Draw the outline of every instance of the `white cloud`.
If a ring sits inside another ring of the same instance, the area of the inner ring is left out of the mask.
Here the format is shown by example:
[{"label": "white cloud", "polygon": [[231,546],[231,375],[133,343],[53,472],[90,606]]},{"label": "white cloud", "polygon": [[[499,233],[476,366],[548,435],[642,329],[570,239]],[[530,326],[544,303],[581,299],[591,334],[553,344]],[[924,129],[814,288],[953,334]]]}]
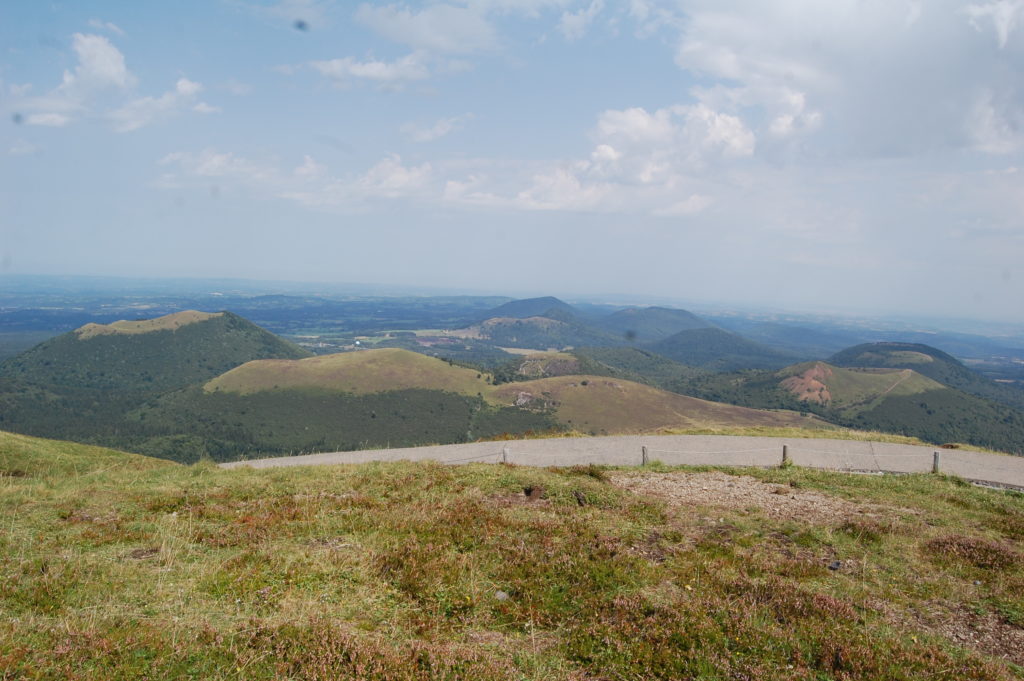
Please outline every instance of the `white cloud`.
[{"label": "white cloud", "polygon": [[531,210],[590,211],[600,209],[611,196],[612,187],[603,183],[588,182],[581,178],[577,168],[563,166],[546,173],[534,176],[531,185],[516,196],[518,207]]},{"label": "white cloud", "polygon": [[993,154],[1008,154],[1024,149],[1024,112],[999,102],[999,98],[990,91],[984,91],[978,95],[967,123],[968,132],[978,150]]},{"label": "white cloud", "polygon": [[50,127],[63,127],[72,121],[70,116],[59,113],[36,113],[25,116],[25,122],[30,125]]},{"label": "white cloud", "polygon": [[192,110],[198,113],[208,114],[221,113],[222,111],[221,107],[212,106],[205,102],[200,102],[192,107]]},{"label": "white cloud", "polygon": [[249,84],[234,80],[230,80],[223,85],[224,89],[229,93],[236,96],[244,96],[252,93],[253,88]]},{"label": "white cloud", "polygon": [[106,30],[119,36],[125,35],[125,32],[117,25],[111,22],[106,22],[96,19],[90,19],[87,24],[93,28],[100,30]]},{"label": "white cloud", "polygon": [[175,151],[159,160],[161,166],[174,168],[177,172],[163,172],[155,186],[179,188],[187,185],[190,179],[199,181],[203,187],[214,179],[220,185],[234,188],[262,198],[273,197],[296,202],[308,208],[325,209],[344,213],[365,208],[369,203],[382,200],[429,199],[432,194],[435,174],[431,164],[405,165],[399,155],[389,155],[363,172],[340,177],[331,174],[329,168],[306,154],[301,164],[288,171],[282,171],[277,163],[253,160],[233,153],[208,149],[199,153]]},{"label": "white cloud", "polygon": [[[895,0],[870,4],[845,0],[825,4],[816,0],[693,0],[676,8],[673,20],[667,23],[678,30],[676,65],[709,83],[693,90],[692,95],[713,109],[741,117],[764,143],[758,151],[781,160],[805,153],[850,157],[907,157],[939,150],[971,147],[991,151],[1006,147],[979,129],[1012,128],[1024,109],[1024,90],[1019,82],[1019,51],[1010,49],[1024,13],[1024,0],[1002,0],[968,3],[958,0]],[[654,12],[652,0],[636,0],[633,15],[639,23]],[[977,104],[988,92],[997,93],[988,112],[984,103]],[[987,48],[993,30],[1000,51]]]},{"label": "white cloud", "polygon": [[352,79],[364,79],[392,85],[406,82],[427,79],[430,74],[420,55],[413,53],[392,62],[373,60],[359,61],[351,57],[342,58],[325,61],[310,61],[310,66],[322,75],[343,84]]},{"label": "white cloud", "polygon": [[998,0],[984,4],[970,4],[964,10],[970,19],[970,23],[979,31],[983,30],[981,19],[986,18],[990,19],[997,36],[997,41],[1001,49],[1005,48],[1012,32],[1018,27],[1019,19],[1024,13],[1024,0]]},{"label": "white cloud", "polygon": [[703,104],[675,106],[656,110],[652,113],[638,107],[622,110],[607,110],[599,116],[593,135],[598,144],[592,154],[589,169],[603,168],[606,176],[609,165],[613,163],[620,178],[630,182],[650,183],[663,182],[675,175],[699,170],[719,161],[752,156],[756,147],[756,137],[739,117],[715,111]]},{"label": "white cloud", "polygon": [[425,163],[415,167],[407,167],[402,164],[400,156],[394,154],[382,160],[367,171],[355,184],[358,194],[367,197],[398,198],[411,195],[420,194],[426,187],[432,173],[431,164]]},{"label": "white cloud", "polygon": [[464,54],[494,49],[498,41],[496,32],[481,10],[473,6],[459,6],[440,3],[430,5],[419,11],[413,11],[403,5],[394,4],[381,6],[361,4],[356,13],[356,19],[379,34],[393,41],[410,46],[415,49],[444,54]]},{"label": "white cloud", "polygon": [[136,80],[126,66],[124,56],[107,38],[99,35],[75,33],[72,38],[72,48],[76,56],[77,63],[73,70],[65,70],[60,84],[45,95],[34,97],[27,96],[31,86],[27,85],[10,88],[16,106],[30,113],[25,117],[28,124],[56,127],[65,126],[87,109],[89,105],[96,97],[112,91],[122,91],[134,85]]},{"label": "white cloud", "polygon": [[712,199],[710,197],[698,194],[692,194],[686,199],[682,201],[674,203],[666,207],[654,210],[655,215],[672,217],[685,216],[691,216],[700,213],[712,203]]},{"label": "white cloud", "polygon": [[597,136],[601,138],[622,139],[632,143],[667,144],[675,131],[671,120],[672,112],[667,109],[659,110],[650,115],[645,109],[637,107],[623,110],[609,110],[600,115],[597,126]]},{"label": "white cloud", "polygon": [[401,133],[416,142],[424,143],[433,141],[445,136],[459,129],[473,118],[473,114],[469,113],[458,116],[440,119],[431,126],[425,127],[412,123],[407,123],[400,128]]},{"label": "white cloud", "polygon": [[134,85],[136,79],[127,69],[124,56],[107,38],[98,35],[75,33],[73,37],[73,47],[79,62],[73,73],[65,71],[60,88],[68,92],[92,91],[96,89],[115,88],[123,89]]},{"label": "white cloud", "polygon": [[[189,152],[174,152],[166,155],[158,162],[164,166],[175,165],[186,174],[206,178],[218,178],[239,180],[246,184],[262,185],[275,182],[281,174],[271,165],[255,162],[229,152],[225,153],[207,149],[197,154]],[[171,177],[165,173],[164,178]]]},{"label": "white cloud", "polygon": [[618,161],[622,156],[622,154],[608,144],[598,144],[595,148],[591,155],[591,159],[597,163],[604,163]]},{"label": "white cloud", "polygon": [[581,39],[586,33],[593,21],[602,10],[604,6],[603,0],[592,0],[589,6],[573,12],[567,11],[562,14],[559,24],[559,29],[567,41],[575,41]]},{"label": "white cloud", "polygon": [[326,175],[327,171],[327,167],[317,162],[309,155],[304,156],[303,164],[294,169],[293,175],[304,178],[317,178]]},{"label": "white cloud", "polygon": [[[109,118],[114,122],[114,128],[119,132],[126,132],[136,130],[158,119],[170,116],[193,103],[199,92],[203,89],[201,84],[181,77],[177,82],[174,89],[165,93],[159,97],[145,97],[134,100],[109,114]],[[200,101],[196,106],[212,109]]]},{"label": "white cloud", "polygon": [[551,8],[560,8],[572,4],[577,0],[467,0],[467,4],[481,11],[489,13],[517,13],[533,19],[539,17],[542,11]]},{"label": "white cloud", "polygon": [[[129,98],[137,83],[137,78],[127,67],[125,57],[105,36],[77,33],[72,36],[72,47],[77,61],[73,69],[65,70],[59,85],[42,96],[30,97],[31,85],[10,86],[13,110],[23,112],[23,120],[30,125],[53,127],[64,127],[84,116],[97,115],[113,122],[115,131],[123,132],[136,130],[154,121],[187,109],[203,114],[218,113],[220,109],[197,99],[203,85],[185,78],[179,78],[173,89],[157,97],[153,96]],[[116,32],[116,26],[103,24],[103,28]]]}]

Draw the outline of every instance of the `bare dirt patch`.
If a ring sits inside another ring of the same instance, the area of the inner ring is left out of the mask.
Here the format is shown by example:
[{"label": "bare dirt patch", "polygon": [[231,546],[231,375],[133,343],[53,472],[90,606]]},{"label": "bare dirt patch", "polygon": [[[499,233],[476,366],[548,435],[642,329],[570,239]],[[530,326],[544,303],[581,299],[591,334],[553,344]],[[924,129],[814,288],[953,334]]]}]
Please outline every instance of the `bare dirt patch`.
[{"label": "bare dirt patch", "polygon": [[833,372],[828,366],[819,362],[809,369],[798,375],[792,376],[782,381],[781,386],[803,401],[825,404],[831,402],[832,397],[825,382],[827,378],[831,377]]},{"label": "bare dirt patch", "polygon": [[135,560],[141,560],[159,555],[160,549],[156,547],[150,547],[148,548],[141,548],[130,551],[127,555],[128,558]]},{"label": "bare dirt patch", "polygon": [[941,635],[959,645],[984,652],[994,657],[1012,662],[1019,665],[1024,665],[1024,630],[1007,622],[997,614],[976,612],[962,606],[938,601],[933,601],[924,604],[922,608],[914,610],[912,617],[916,624],[929,632]]},{"label": "bare dirt patch", "polygon": [[[630,473],[610,473],[611,483],[635,493],[656,497],[675,507],[693,507],[706,506],[742,510],[755,509],[772,518],[834,523],[856,518],[891,515],[895,509],[856,503],[817,492],[771,483],[765,483],[748,476],[733,476],[718,472],[696,473]],[[905,509],[898,510],[913,513]]]},{"label": "bare dirt patch", "polygon": [[505,495],[494,496],[490,498],[491,503],[498,508],[502,508],[525,505],[532,505],[546,507],[551,505],[550,501],[547,497],[546,489],[542,486],[538,485],[528,485],[523,488],[521,493]]}]

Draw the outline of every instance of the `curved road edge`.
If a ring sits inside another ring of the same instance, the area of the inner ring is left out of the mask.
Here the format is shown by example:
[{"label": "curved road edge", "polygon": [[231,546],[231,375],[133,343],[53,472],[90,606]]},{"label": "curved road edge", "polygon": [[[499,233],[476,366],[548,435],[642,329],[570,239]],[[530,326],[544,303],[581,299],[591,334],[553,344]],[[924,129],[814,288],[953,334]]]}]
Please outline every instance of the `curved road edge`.
[{"label": "curved road edge", "polygon": [[257,468],[293,466],[367,463],[377,461],[434,461],[447,464],[482,462],[544,467],[594,464],[611,465],[642,465],[645,451],[649,462],[659,461],[667,465],[769,466],[781,464],[784,445],[790,461],[797,466],[835,470],[904,473],[932,472],[935,452],[939,452],[941,472],[973,481],[1024,489],[1024,457],[986,453],[963,449],[949,450],[926,446],[844,440],[708,435],[625,435],[615,436],[502,441],[310,454],[249,460],[219,464],[224,468],[248,467]]}]

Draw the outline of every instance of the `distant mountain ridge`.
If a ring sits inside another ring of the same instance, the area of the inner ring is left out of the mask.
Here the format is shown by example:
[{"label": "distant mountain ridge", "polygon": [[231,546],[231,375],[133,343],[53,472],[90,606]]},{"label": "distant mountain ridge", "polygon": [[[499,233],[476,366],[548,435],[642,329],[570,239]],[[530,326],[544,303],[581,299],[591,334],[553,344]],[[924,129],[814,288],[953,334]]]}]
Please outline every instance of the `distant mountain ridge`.
[{"label": "distant mountain ridge", "polygon": [[670,337],[682,331],[714,327],[711,323],[686,310],[660,307],[645,307],[643,308],[629,308],[617,311],[596,321],[595,325],[602,329],[618,336],[628,343],[636,343],[640,344],[657,342]]},{"label": "distant mountain ridge", "polygon": [[532,317],[548,316],[550,312],[567,313],[574,317],[578,314],[574,307],[555,297],[547,296],[527,299],[514,300],[487,311],[478,315],[476,321],[482,321],[493,318],[509,318],[522,319]]},{"label": "distant mountain ridge", "polygon": [[684,330],[656,343],[649,345],[648,349],[667,358],[685,365],[717,371],[734,371],[744,369],[775,369],[783,367],[792,362],[794,357],[775,350],[728,331],[714,327]]}]

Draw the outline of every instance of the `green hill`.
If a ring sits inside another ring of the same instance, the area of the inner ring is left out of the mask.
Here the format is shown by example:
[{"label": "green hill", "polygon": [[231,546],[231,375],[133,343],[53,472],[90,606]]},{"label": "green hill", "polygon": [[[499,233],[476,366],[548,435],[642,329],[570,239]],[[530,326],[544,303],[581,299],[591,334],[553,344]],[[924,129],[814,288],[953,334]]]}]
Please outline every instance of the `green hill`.
[{"label": "green hill", "polygon": [[[676,392],[675,388],[680,381],[688,381],[708,373],[704,370],[682,364],[642,348],[619,346],[621,347],[586,347],[573,350],[573,354],[581,360],[587,367],[586,373],[606,374],[640,382]],[[602,367],[604,371],[597,370]]]},{"label": "green hill", "polygon": [[531,317],[546,317],[553,312],[560,317],[567,313],[573,316],[577,315],[574,307],[555,297],[548,296],[510,301],[477,316],[478,321],[494,318],[504,318],[523,319]]},{"label": "green hill", "polygon": [[471,338],[482,338],[497,346],[540,350],[559,349],[588,345],[613,345],[622,343],[616,337],[570,317],[563,319],[555,319],[544,315],[523,318],[503,317],[490,318],[474,326],[456,333]]},{"label": "green hill", "polygon": [[944,389],[943,385],[910,369],[879,369],[875,368],[847,369],[832,366],[824,362],[809,362],[788,367],[774,375],[780,379],[779,385],[801,401],[822,405],[847,417],[878,407],[888,398],[914,395]]},{"label": "green hill", "polygon": [[631,308],[617,311],[597,321],[596,326],[620,338],[625,342],[642,344],[658,342],[682,331],[713,327],[710,323],[685,310],[657,307]]},{"label": "green hill", "polygon": [[262,456],[467,442],[510,434],[562,430],[550,414],[494,404],[479,396],[423,388],[391,389],[381,392],[358,394],[326,388],[280,388],[241,393],[190,388],[160,397],[127,415],[141,435],[130,441],[131,450],[189,463],[205,456],[220,462]]},{"label": "green hill", "polygon": [[443,360],[396,348],[388,348],[318,356],[299,360],[256,360],[237,367],[206,383],[204,389],[208,392],[224,391],[244,394],[273,389],[319,388],[356,394],[376,393],[390,390],[427,389],[475,395],[488,388],[484,375],[475,370],[451,365]]},{"label": "green hill", "polygon": [[951,388],[909,369],[879,368],[840,368],[821,361],[795,365],[776,372],[760,371],[702,376],[682,383],[678,389],[682,392],[707,399],[758,408],[798,410],[815,414],[834,424],[861,430],[873,430],[914,437],[933,443],[966,443],[1012,453],[1024,453],[1024,413],[1005,405]]},{"label": "green hill", "polygon": [[844,367],[887,367],[912,369],[917,372],[947,386],[981,397],[993,400],[1020,409],[1024,409],[1024,390],[1016,387],[997,383],[971,370],[949,354],[928,345],[913,343],[882,342],[857,345],[838,352],[827,361],[834,365]]},{"label": "green hill", "polygon": [[[132,441],[133,450],[186,461],[204,455],[220,461],[248,455],[464,442],[506,434],[569,430],[599,433],[636,433],[668,428],[720,428],[753,426],[822,427],[821,423],[790,413],[778,413],[710,403],[621,379],[583,375],[556,376],[496,385],[492,376],[401,349],[379,349],[296,360],[265,360],[250,362],[206,383],[201,389],[194,387],[166,395],[130,413],[129,419],[138,432],[147,434]],[[566,354],[547,353],[522,358],[518,366],[529,374],[540,375],[577,371],[585,362]]]},{"label": "green hill", "polygon": [[717,328],[696,328],[682,331],[654,344],[649,345],[647,349],[665,357],[685,365],[722,372],[749,369],[778,369],[792,362],[792,357],[730,332]]},{"label": "green hill", "polygon": [[207,380],[247,361],[260,358],[301,358],[311,354],[230,312],[208,313],[185,311],[151,320],[118,322],[108,325],[88,324],[74,331],[58,336],[0,364],[0,378],[17,381],[26,381],[34,385],[151,393],[171,390]]},{"label": "green hill", "polygon": [[141,435],[140,425],[124,419],[126,413],[161,394],[206,381],[245,362],[259,358],[301,358],[309,353],[228,312],[214,314],[188,311],[151,320],[118,322],[108,325],[90,324],[45,342],[0,364],[0,428],[26,434],[67,439],[124,448]]},{"label": "green hill", "polygon": [[130,421],[149,435],[132,441],[134,450],[181,460],[205,455],[220,461],[247,456],[463,442],[509,434],[560,429],[550,414],[500,404],[490,396],[490,375],[396,347],[320,356],[296,360],[260,360],[246,363],[202,385],[163,396],[130,413]]}]

